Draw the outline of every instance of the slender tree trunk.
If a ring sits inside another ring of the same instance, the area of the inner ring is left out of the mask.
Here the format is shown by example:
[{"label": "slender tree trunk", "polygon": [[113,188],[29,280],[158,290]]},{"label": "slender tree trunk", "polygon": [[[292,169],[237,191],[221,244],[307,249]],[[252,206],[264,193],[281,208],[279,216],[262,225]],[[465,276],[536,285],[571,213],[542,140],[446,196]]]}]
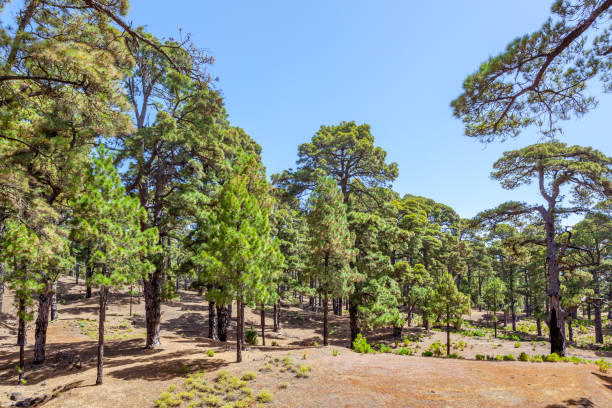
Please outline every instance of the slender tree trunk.
[{"label": "slender tree trunk", "polygon": [[228,309],[227,305],[223,305],[219,306],[217,304],[216,308],[218,319],[218,336],[220,341],[225,342],[227,341],[228,323],[229,318],[228,317]]},{"label": "slender tree trunk", "polygon": [[146,343],[145,348],[149,349],[157,347],[161,345],[160,338],[161,314],[161,292],[163,284],[163,267],[157,267],[154,273],[149,276],[148,279],[143,279],[143,285],[145,301],[146,331]]},{"label": "slender tree trunk", "polygon": [[241,309],[241,297],[237,297],[237,322],[236,339],[236,343],[237,361],[238,363],[242,362],[242,338],[243,334],[242,331],[243,325],[242,325],[240,309]]},{"label": "slender tree trunk", "polygon": [[536,319],[537,335],[541,337],[542,335],[542,331],[541,320],[538,318]]},{"label": "slender tree trunk", "polygon": [[495,313],[493,318],[494,324],[494,337],[497,338],[497,317]]},{"label": "slender tree trunk", "polygon": [[512,326],[512,330],[515,331],[516,331],[516,309],[515,300],[513,299],[511,303],[511,312]]},{"label": "slender tree trunk", "polygon": [[90,282],[90,280],[92,276],[92,270],[91,266],[87,265],[86,268],[86,299],[88,299],[92,297],[92,288]]},{"label": "slender tree trunk", "polygon": [[231,303],[227,305],[227,313],[226,326],[228,330],[231,326],[232,309],[232,305]]},{"label": "slender tree trunk", "polygon": [[245,323],[244,312],[245,308],[244,299],[241,299],[240,307],[237,307],[237,314],[240,314],[241,334],[241,341],[243,351],[246,347],[245,340]]},{"label": "slender tree trunk", "polygon": [[350,301],[349,306],[350,331],[350,348],[353,349],[353,343],[357,337],[360,332],[358,317],[358,313],[357,304],[355,301]]},{"label": "slender tree trunk", "polygon": [[34,363],[39,364],[45,362],[46,342],[46,337],[49,320],[51,297],[51,291],[49,283],[47,282],[45,289],[38,297],[38,314],[35,325],[35,335],[34,358]]},{"label": "slender tree trunk", "polygon": [[450,316],[449,307],[447,304],[447,317],[446,321],[447,341],[447,356],[451,355],[450,354],[451,343],[450,340]]},{"label": "slender tree trunk", "polygon": [[261,327],[262,345],[264,346],[266,345],[265,340],[265,305],[261,305],[260,313]]},{"label": "slender tree trunk", "polygon": [[104,348],[104,332],[106,313],[108,292],[108,288],[101,286],[99,292],[100,299],[99,310],[99,326],[97,356],[97,372],[96,385],[101,385],[103,382],[103,370]]},{"label": "slender tree trunk", "polygon": [[324,314],[323,323],[323,345],[326,346],[328,345],[328,311],[329,313],[328,307],[329,309],[328,300],[328,292],[329,291],[325,290],[324,295],[323,310]]},{"label": "slender tree trunk", "polygon": [[18,335],[19,357],[19,384],[22,384],[22,382],[25,378],[25,357],[26,331],[25,320],[26,308],[24,299],[19,299],[18,314]]},{"label": "slender tree trunk", "polygon": [[208,302],[209,320],[209,324],[208,337],[213,340],[219,340],[219,335],[218,328],[219,324],[217,311],[216,302],[212,300]]},{"label": "slender tree trunk", "polygon": [[590,323],[591,319],[591,304],[589,304],[591,303],[587,304],[587,312],[588,320]]},{"label": "slender tree trunk", "polygon": [[0,313],[2,313],[3,305],[3,297],[5,289],[5,284],[3,279],[4,275],[4,265],[1,261],[0,264]]},{"label": "slender tree trunk", "polygon": [[75,284],[78,285],[79,281],[80,269],[80,265],[77,261],[75,264]]},{"label": "slender tree trunk", "polygon": [[601,315],[601,307],[599,301],[593,305],[594,318],[595,334],[595,342],[601,344],[603,344],[604,338],[603,340],[603,335]]},{"label": "slender tree trunk", "polygon": [[338,316],[342,316],[343,299],[344,298],[340,297],[338,299]]},{"label": "slender tree trunk", "polygon": [[279,332],[281,328],[280,319],[280,299],[279,299],[275,302],[274,306],[273,317],[273,331],[275,332]]},{"label": "slender tree trunk", "polygon": [[57,281],[54,281],[52,285],[51,309],[51,321],[54,321],[58,319],[57,298]]}]

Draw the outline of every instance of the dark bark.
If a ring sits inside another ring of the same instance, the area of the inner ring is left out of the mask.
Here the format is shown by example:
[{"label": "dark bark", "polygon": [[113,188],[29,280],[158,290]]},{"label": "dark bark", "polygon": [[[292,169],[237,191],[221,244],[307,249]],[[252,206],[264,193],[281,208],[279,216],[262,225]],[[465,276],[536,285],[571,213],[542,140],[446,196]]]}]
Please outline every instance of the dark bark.
[{"label": "dark bark", "polygon": [[279,299],[275,302],[274,306],[273,315],[273,331],[275,332],[279,332],[281,328],[280,317],[280,299]]},{"label": "dark bark", "polygon": [[58,319],[57,298],[57,281],[54,281],[52,287],[51,308],[51,321],[54,321]]},{"label": "dark bark", "polygon": [[23,299],[19,299],[18,314],[18,335],[19,357],[19,383],[20,385],[25,378],[25,356],[24,354],[25,350],[26,336],[25,317],[26,311],[25,302]]},{"label": "dark bark", "polygon": [[514,298],[511,302],[511,312],[512,330],[515,331],[516,331],[516,307]]},{"label": "dark bark", "polygon": [[328,336],[329,338],[328,329],[328,317],[329,309],[328,294],[327,289],[324,293],[323,310],[323,345],[326,346],[328,345]]},{"label": "dark bark", "polygon": [[80,269],[80,265],[77,261],[75,264],[75,284],[78,285],[79,281]]},{"label": "dark bark", "polygon": [[97,372],[96,385],[101,385],[103,382],[103,370],[104,348],[104,331],[106,312],[107,305],[108,289],[102,286],[99,291],[100,300],[99,307],[99,326],[97,356]]},{"label": "dark bark", "polygon": [[242,323],[242,317],[240,312],[241,308],[241,302],[242,300],[239,296],[237,299],[237,319],[236,342],[236,349],[237,361],[238,363],[242,362],[242,346],[243,348],[242,339],[243,334],[242,331],[243,326]]},{"label": "dark bark", "polygon": [[568,319],[567,321],[568,335],[569,342],[573,342],[573,330],[572,319]]},{"label": "dark bark", "polygon": [[[161,345],[160,338],[161,312],[161,292],[163,284],[163,266],[156,268],[155,272],[151,274],[148,278],[143,279],[143,288],[145,300],[146,334],[146,343],[145,348],[149,349],[157,347]],[[163,265],[163,262],[159,263]]]},{"label": "dark bark", "polygon": [[242,298],[239,308],[237,305],[237,309],[236,313],[240,315],[241,334],[240,338],[243,350],[246,348],[245,343],[245,321],[244,314],[245,306],[244,301]]},{"label": "dark bark", "polygon": [[451,355],[450,354],[451,343],[450,340],[450,317],[449,306],[447,305],[447,317],[446,321],[447,347],[447,356]]},{"label": "dark bark", "polygon": [[542,329],[541,320],[538,318],[536,319],[537,335],[541,337],[542,335]]},{"label": "dark bark", "polygon": [[549,322],[550,335],[551,353],[555,353],[561,356],[565,356],[566,343],[565,334],[565,317],[560,313],[564,313],[560,306],[560,296],[553,295],[551,298],[551,308]]},{"label": "dark bark", "polygon": [[397,339],[401,339],[402,335],[403,327],[401,326],[397,326],[393,327],[393,337]]},{"label": "dark bark", "polygon": [[222,306],[217,305],[216,307],[218,322],[218,328],[217,328],[219,340],[223,342],[227,342],[228,326],[229,317],[228,312],[228,305],[220,305]]},{"label": "dark bark", "polygon": [[227,313],[226,326],[228,330],[231,326],[232,310],[232,304],[228,304],[227,307]]},{"label": "dark bark", "polygon": [[340,297],[338,299],[338,316],[341,316],[342,314],[343,299],[344,298]]},{"label": "dark bark", "polygon": [[595,334],[595,342],[601,344],[603,344],[604,341],[603,336],[602,324],[601,313],[601,307],[599,302],[598,302],[593,305],[594,318]]},{"label": "dark bark", "polygon": [[353,343],[357,337],[360,332],[358,317],[358,313],[357,304],[355,301],[351,301],[349,305],[350,332],[350,348],[353,349]]},{"label": "dark bark", "polygon": [[264,346],[266,345],[265,338],[265,305],[261,305],[260,312],[260,323],[261,327],[262,345]]},{"label": "dark bark", "polygon": [[588,320],[590,323],[591,319],[591,304],[589,304],[591,303],[587,304],[587,312]]},{"label": "dark bark", "polygon": [[34,357],[34,363],[39,364],[45,362],[46,343],[47,327],[48,329],[51,298],[51,288],[48,282],[45,289],[38,297],[38,314],[35,325],[35,334]]},{"label": "dark bark", "polygon": [[91,298],[92,294],[92,286],[91,288],[90,280],[92,276],[92,270],[91,266],[87,265],[86,268],[86,299],[87,299]]},{"label": "dark bark", "polygon": [[4,265],[1,261],[0,264],[0,313],[2,313],[3,305],[3,297],[5,289],[5,284],[3,279],[4,275]]},{"label": "dark bark", "polygon": [[208,337],[213,340],[219,340],[218,324],[219,326],[217,311],[216,302],[212,300],[208,302],[209,318],[209,324]]}]

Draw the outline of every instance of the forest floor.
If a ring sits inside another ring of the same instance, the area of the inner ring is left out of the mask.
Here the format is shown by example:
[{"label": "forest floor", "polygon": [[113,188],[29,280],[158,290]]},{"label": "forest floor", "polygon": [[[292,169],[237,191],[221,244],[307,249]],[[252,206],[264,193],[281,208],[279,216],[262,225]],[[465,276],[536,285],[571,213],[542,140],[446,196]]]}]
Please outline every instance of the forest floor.
[{"label": "forest floor", "polygon": [[[181,300],[164,304],[162,311],[162,347],[152,350],[144,350],[144,300],[133,304],[134,316],[129,316],[129,297],[117,295],[112,297],[107,314],[104,385],[95,386],[98,300],[96,294],[90,299],[84,299],[84,287],[62,278],[59,287],[59,319],[51,323],[48,330],[47,361],[42,365],[32,366],[33,322],[28,325],[28,346],[26,350],[26,385],[17,386],[16,321],[11,297],[5,295],[4,313],[0,315],[0,407],[9,407],[15,403],[8,398],[16,392],[18,400],[39,396],[46,401],[43,405],[50,408],[154,407],[161,394],[159,407],[183,391],[174,406],[187,407],[194,396],[194,378],[202,382],[198,387],[203,390],[221,369],[239,377],[251,370],[257,375],[248,385],[255,395],[265,388],[274,395],[267,407],[612,407],[612,374],[601,373],[596,364],[534,363],[514,361],[476,361],[475,355],[548,354],[549,348],[545,338],[534,336],[532,321],[522,320],[519,325],[524,333],[497,331],[504,339],[494,338],[490,330],[482,326],[486,315],[478,312],[472,313],[465,328],[451,333],[453,349],[462,359],[450,359],[420,356],[437,340],[445,344],[446,332],[437,328],[426,333],[422,328],[405,328],[406,339],[396,342],[389,331],[378,331],[367,336],[370,342],[388,344],[396,352],[402,348],[415,355],[407,356],[392,353],[360,354],[348,350],[348,316],[331,316],[331,346],[322,347],[322,315],[294,306],[283,307],[281,316],[282,328],[281,333],[273,333],[268,326],[267,346],[251,346],[244,354],[244,363],[235,364],[234,324],[230,330],[228,344],[207,339],[207,303],[193,291],[180,291]],[[567,353],[582,358],[612,360],[612,354],[607,349],[587,347],[585,343],[592,335],[592,327],[582,323],[575,331],[576,341]],[[248,327],[258,328],[259,314],[249,308],[245,312]],[[242,384],[237,392],[250,392]],[[210,406],[221,405],[221,401],[209,401]],[[196,393],[196,401],[205,394]],[[214,356],[206,355],[209,350],[214,351]],[[268,324],[273,322],[269,313]]]}]

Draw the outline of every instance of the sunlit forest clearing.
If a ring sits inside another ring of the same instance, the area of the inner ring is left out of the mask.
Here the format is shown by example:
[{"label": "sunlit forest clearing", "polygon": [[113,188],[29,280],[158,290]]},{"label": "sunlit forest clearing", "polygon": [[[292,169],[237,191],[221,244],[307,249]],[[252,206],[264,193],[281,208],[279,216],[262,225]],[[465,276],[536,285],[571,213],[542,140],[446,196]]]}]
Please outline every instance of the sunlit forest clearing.
[{"label": "sunlit forest clearing", "polygon": [[[0,407],[220,407],[612,407],[612,161],[609,146],[585,146],[565,142],[564,125],[587,117],[600,102],[593,86],[612,89],[612,0],[558,0],[539,30],[514,39],[499,53],[474,66],[454,100],[444,100],[466,136],[489,146],[509,140],[526,141],[520,147],[506,151],[490,164],[490,179],[513,198],[466,218],[454,205],[394,187],[402,177],[430,178],[433,170],[405,175],[376,140],[374,127],[356,118],[320,124],[292,148],[296,166],[268,174],[261,141],[234,123],[224,94],[210,69],[216,58],[181,29],[177,38],[154,36],[144,21],[130,22],[127,1],[93,0],[0,2],[0,403]],[[429,152],[410,151],[406,159]],[[440,162],[439,171],[455,171]]]}]

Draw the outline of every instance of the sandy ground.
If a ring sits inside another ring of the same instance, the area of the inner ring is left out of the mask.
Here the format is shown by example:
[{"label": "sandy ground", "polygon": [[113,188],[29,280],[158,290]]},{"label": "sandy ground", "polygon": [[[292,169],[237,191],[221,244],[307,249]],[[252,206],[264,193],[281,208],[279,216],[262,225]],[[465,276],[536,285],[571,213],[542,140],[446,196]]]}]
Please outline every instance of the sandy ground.
[{"label": "sandy ground", "polygon": [[[391,354],[360,355],[347,349],[348,320],[345,316],[331,318],[332,340],[330,347],[312,347],[315,341],[321,342],[321,315],[291,307],[283,309],[281,334],[270,333],[266,347],[260,346],[249,348],[242,364],[235,364],[234,343],[213,342],[203,336],[207,333],[207,304],[193,292],[181,292],[181,301],[163,305],[162,348],[144,351],[143,302],[134,305],[134,318],[129,316],[128,297],[113,296],[107,315],[109,329],[106,351],[104,385],[94,387],[96,342],[91,328],[96,326],[97,297],[82,299],[83,285],[76,286],[69,280],[61,280],[60,318],[49,326],[47,362],[39,366],[32,366],[33,323],[29,326],[26,371],[27,385],[16,386],[16,364],[18,359],[13,308],[9,296],[0,317],[0,407],[10,407],[10,393],[19,392],[24,397],[55,395],[44,407],[105,407],[152,407],[159,394],[171,385],[181,385],[189,373],[204,369],[211,376],[220,368],[239,374],[249,369],[258,373],[254,389],[266,388],[274,393],[275,400],[269,407],[586,407],[612,407],[612,374],[601,374],[596,366],[565,363],[530,363],[468,360],[476,354],[547,354],[549,345],[525,340],[516,349],[514,341],[466,337],[453,333],[453,343],[461,339],[467,343],[463,351],[456,351],[467,360],[455,360],[420,357],[420,351],[428,348],[431,342],[445,339],[445,332],[432,331],[418,343],[418,356],[402,356]],[[277,370],[265,373],[258,372],[267,359],[288,355],[297,362],[312,365],[311,378],[301,379]],[[569,353],[588,358],[609,358],[607,353],[594,350],[572,349]],[[392,343],[390,336],[384,331],[368,337],[374,341]],[[258,315],[247,309],[247,327],[260,321]],[[422,334],[422,329],[410,329],[405,334]],[[207,357],[205,350],[214,350],[214,357]],[[283,381],[290,385],[285,390],[278,387]],[[471,318],[477,320],[482,317],[475,313]],[[280,346],[269,346],[275,340]]]}]

